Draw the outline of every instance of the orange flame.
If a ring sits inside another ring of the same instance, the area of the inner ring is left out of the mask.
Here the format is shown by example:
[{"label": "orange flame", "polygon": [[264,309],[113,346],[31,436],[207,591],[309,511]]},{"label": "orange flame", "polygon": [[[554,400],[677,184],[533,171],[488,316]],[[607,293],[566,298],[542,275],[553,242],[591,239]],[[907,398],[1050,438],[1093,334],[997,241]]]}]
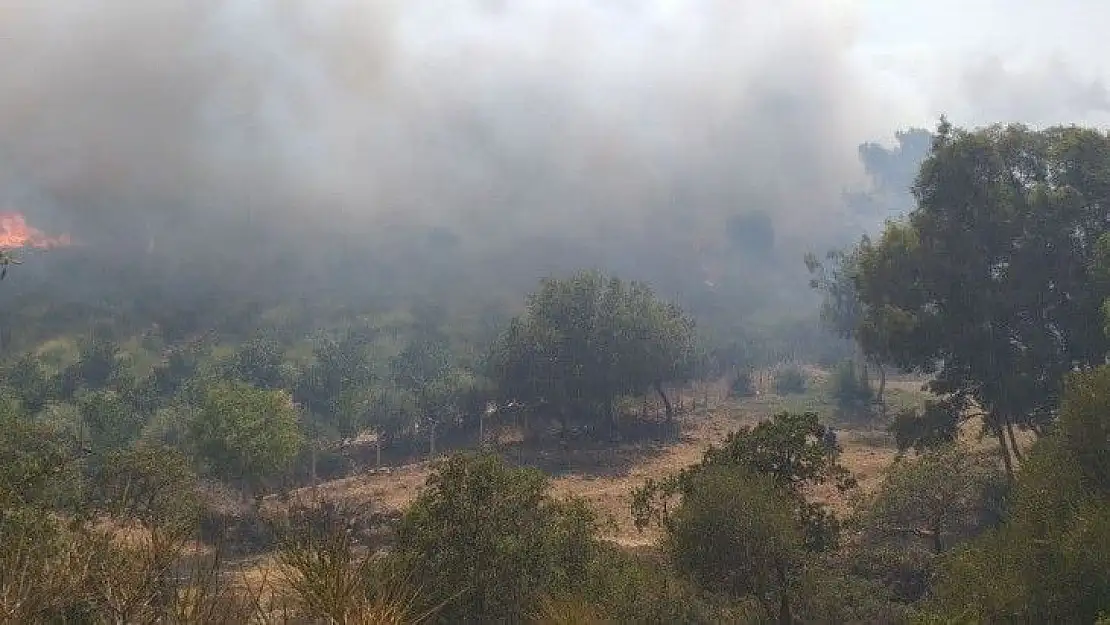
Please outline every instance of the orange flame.
[{"label": "orange flame", "polygon": [[71,245],[72,241],[68,234],[57,237],[49,237],[39,230],[27,224],[25,217],[17,212],[0,212],[0,249],[10,249],[28,247],[47,249]]}]

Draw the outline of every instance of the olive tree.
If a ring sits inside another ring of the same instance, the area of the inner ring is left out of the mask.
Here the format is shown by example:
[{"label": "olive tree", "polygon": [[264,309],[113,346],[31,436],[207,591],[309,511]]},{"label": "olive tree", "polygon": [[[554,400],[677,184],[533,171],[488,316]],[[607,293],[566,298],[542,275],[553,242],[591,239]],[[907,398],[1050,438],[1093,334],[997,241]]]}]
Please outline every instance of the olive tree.
[{"label": "olive tree", "polygon": [[493,348],[489,366],[505,400],[514,400],[534,409],[546,409],[565,429],[573,417],[585,417],[596,423],[613,423],[613,402],[618,396],[653,391],[659,394],[667,409],[668,418],[674,417],[666,386],[690,378],[695,360],[693,323],[678,307],[658,299],[646,284],[626,282],[587,271],[566,279],[545,279],[529,299],[526,312],[512,321]]},{"label": "olive tree", "polygon": [[221,382],[208,389],[189,426],[189,435],[198,453],[217,477],[240,485],[253,493],[269,479],[280,474],[288,468],[296,456],[303,439],[298,426],[299,414],[287,392],[258,389],[241,382]]}]

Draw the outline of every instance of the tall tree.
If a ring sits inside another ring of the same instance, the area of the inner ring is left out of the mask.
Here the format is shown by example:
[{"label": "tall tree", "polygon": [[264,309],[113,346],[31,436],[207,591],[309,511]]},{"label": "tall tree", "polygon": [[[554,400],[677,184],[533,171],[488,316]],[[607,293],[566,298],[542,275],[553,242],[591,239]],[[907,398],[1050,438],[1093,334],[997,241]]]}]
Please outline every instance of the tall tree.
[{"label": "tall tree", "polygon": [[339,434],[340,438],[350,438],[356,435],[363,425],[366,409],[363,400],[369,393],[375,374],[367,349],[372,337],[369,333],[352,331],[338,338],[327,336],[320,338],[313,347],[313,360],[302,372],[294,387],[294,399],[308,410],[312,420],[313,438],[320,437],[321,425],[326,425]]},{"label": "tall tree", "polygon": [[937,373],[929,387],[962,409],[974,405],[983,411],[985,429],[998,439],[1006,465],[1012,470],[1014,425],[1041,433],[1055,415],[1061,391],[1060,379],[1069,371],[1102,363],[1109,345],[1102,331],[1100,306],[1106,291],[1096,272],[1097,242],[1107,231],[1105,208],[1110,202],[1110,137],[1101,132],[1076,128],[1056,128],[1035,132],[1021,126],[994,126],[974,131],[958,130],[943,120],[913,190],[918,205],[905,222],[890,224],[877,242],[863,241],[859,247],[858,291],[864,304],[880,312],[885,325],[872,328],[873,340],[886,347],[899,364]]},{"label": "tall tree", "polygon": [[238,484],[254,494],[269,479],[278,475],[288,468],[299,450],[302,440],[298,426],[298,412],[286,392],[258,389],[241,382],[225,382],[216,384],[208,389],[201,405],[189,427],[189,433],[195,447],[217,477]]},{"label": "tall tree", "polygon": [[822,324],[840,338],[855,342],[860,351],[859,364],[862,369],[859,379],[867,381],[867,362],[871,363],[878,369],[880,382],[876,399],[881,406],[885,406],[884,400],[886,381],[883,353],[873,342],[863,340],[871,337],[866,331],[866,326],[874,324],[873,311],[861,301],[856,285],[858,266],[858,249],[846,250],[832,250],[827,253],[824,261],[819,260],[814,254],[806,254],[805,263],[811,276],[810,287],[822,293],[820,316]]},{"label": "tall tree", "polygon": [[695,361],[693,323],[675,306],[657,299],[649,287],[639,283],[628,283],[593,272],[584,272],[567,279],[546,279],[529,299],[527,312],[513,320],[494,347],[490,362],[492,374],[505,398],[518,401],[534,408],[545,406],[565,426],[576,416],[612,423],[614,399],[623,394],[642,393],[654,388],[666,404],[668,417],[674,415],[665,386],[689,378]]},{"label": "tall tree", "polygon": [[265,337],[257,337],[246,342],[239,347],[227,365],[229,375],[259,388],[270,389],[286,388],[291,380],[292,372],[285,362],[284,350],[275,340]]},{"label": "tall tree", "polygon": [[435,456],[437,431],[443,424],[460,416],[463,396],[473,384],[474,378],[461,368],[454,365],[450,349],[445,337],[437,331],[426,328],[416,337],[391,361],[392,377],[395,384],[414,398],[416,410],[416,428],[427,432],[429,444],[429,453]]}]

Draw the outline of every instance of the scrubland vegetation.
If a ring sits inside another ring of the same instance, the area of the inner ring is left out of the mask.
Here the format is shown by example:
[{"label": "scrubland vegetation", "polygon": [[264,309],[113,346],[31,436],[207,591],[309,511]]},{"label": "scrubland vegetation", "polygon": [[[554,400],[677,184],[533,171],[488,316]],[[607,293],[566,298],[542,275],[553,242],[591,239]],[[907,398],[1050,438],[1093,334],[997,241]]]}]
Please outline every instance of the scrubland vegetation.
[{"label": "scrubland vegetation", "polygon": [[943,122],[915,181],[916,209],[849,249],[805,258],[820,305],[823,336],[783,329],[741,330],[640,283],[589,270],[544,279],[522,303],[468,318],[454,307],[410,297],[358,313],[345,306],[325,318],[279,306],[259,311],[159,312],[157,323],[138,310],[79,321],[66,306],[11,292],[27,265],[13,267],[2,285],[19,322],[5,341],[0,422],[0,622],[179,623],[966,623],[1094,623],[1110,617],[1110,372],[1106,314],[1110,312],[1110,137],[1080,128],[992,127],[969,132]]}]

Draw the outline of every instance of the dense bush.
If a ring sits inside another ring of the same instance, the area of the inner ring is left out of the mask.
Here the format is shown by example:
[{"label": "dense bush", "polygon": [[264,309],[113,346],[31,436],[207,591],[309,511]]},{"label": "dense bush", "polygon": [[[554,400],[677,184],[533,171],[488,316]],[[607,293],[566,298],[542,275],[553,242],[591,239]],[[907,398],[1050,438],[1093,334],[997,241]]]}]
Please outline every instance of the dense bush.
[{"label": "dense bush", "polygon": [[773,379],[773,388],[775,393],[782,396],[805,393],[806,389],[807,383],[805,374],[800,367],[791,365],[782,367],[775,371]]},{"label": "dense bush", "polygon": [[790,585],[803,558],[804,532],[795,514],[793,500],[771,476],[754,474],[738,468],[713,468],[696,474],[680,505],[666,522],[667,544],[680,570],[689,573],[705,588],[737,597],[755,596],[771,610],[780,605],[780,618],[789,618]]},{"label": "dense bush", "polygon": [[1022,466],[1005,523],[945,557],[939,569],[934,603],[939,614],[962,620],[1090,623],[1110,610],[1110,502],[1105,494],[1110,491],[1105,460],[1110,454],[1110,442],[1105,424],[1110,408],[1110,366],[1069,376],[1062,406],[1058,433],[1038,442]]},{"label": "dense bush", "polygon": [[858,366],[856,362],[849,360],[843,360],[834,367],[828,382],[828,391],[842,416],[851,417],[869,414],[875,396],[866,372],[866,368]]},{"label": "dense bush", "polygon": [[[625,623],[687,623],[693,625],[706,625],[728,622],[750,622],[746,617],[763,615],[763,607],[757,603],[746,602],[710,594],[684,577],[656,556],[632,554],[614,546],[602,546],[591,563],[587,574],[572,590],[565,603],[588,606],[595,615],[604,615],[598,622]],[[569,624],[582,622],[571,619],[563,621]]]},{"label": "dense bush", "polygon": [[908,604],[922,599],[928,593],[936,561],[945,552],[1001,523],[1004,516],[1008,483],[996,458],[972,451],[959,444],[950,444],[942,448],[931,450],[916,458],[903,458],[888,468],[883,481],[875,490],[853,501],[854,513],[848,524],[855,536],[847,557],[846,567],[854,574],[881,584],[890,591],[896,600]]},{"label": "dense bush", "polygon": [[736,373],[729,388],[730,397],[739,398],[753,397],[756,393],[756,389],[754,377],[751,370],[744,369]]},{"label": "dense bush", "polygon": [[455,456],[438,465],[425,488],[398,524],[394,557],[414,570],[428,599],[444,606],[437,617],[451,623],[502,622],[536,611],[543,593],[564,592],[584,578],[596,552],[595,522],[589,509],[580,501],[558,501],[549,496],[547,478],[535,469],[512,469],[492,454],[472,457]]}]

